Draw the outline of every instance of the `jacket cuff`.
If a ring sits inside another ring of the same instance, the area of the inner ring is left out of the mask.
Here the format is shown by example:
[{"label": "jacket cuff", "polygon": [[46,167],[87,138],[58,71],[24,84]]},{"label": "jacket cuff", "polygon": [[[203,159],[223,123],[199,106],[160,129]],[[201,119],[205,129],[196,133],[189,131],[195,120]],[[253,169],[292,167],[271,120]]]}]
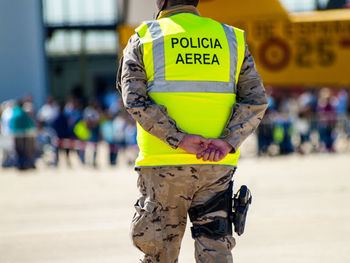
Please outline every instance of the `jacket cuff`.
[{"label": "jacket cuff", "polygon": [[180,131],[176,131],[176,132],[169,134],[166,136],[165,141],[168,145],[174,149],[177,149],[179,144],[182,140],[186,134],[185,132]]},{"label": "jacket cuff", "polygon": [[226,142],[232,146],[232,149],[230,153],[235,153],[239,147],[240,143],[239,138],[235,138],[232,134],[232,132],[227,128],[225,128],[221,136],[220,135],[220,139],[224,140]]}]

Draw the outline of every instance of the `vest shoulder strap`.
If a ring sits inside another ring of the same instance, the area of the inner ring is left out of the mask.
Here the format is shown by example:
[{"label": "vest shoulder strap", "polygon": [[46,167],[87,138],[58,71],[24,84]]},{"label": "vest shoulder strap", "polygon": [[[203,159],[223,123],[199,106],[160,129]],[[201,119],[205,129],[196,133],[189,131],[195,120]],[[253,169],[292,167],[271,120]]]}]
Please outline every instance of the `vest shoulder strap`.
[{"label": "vest shoulder strap", "polygon": [[135,31],[141,39],[145,37],[147,33],[148,29],[148,25],[154,21],[149,20],[151,21],[145,21],[140,24],[135,30]]}]

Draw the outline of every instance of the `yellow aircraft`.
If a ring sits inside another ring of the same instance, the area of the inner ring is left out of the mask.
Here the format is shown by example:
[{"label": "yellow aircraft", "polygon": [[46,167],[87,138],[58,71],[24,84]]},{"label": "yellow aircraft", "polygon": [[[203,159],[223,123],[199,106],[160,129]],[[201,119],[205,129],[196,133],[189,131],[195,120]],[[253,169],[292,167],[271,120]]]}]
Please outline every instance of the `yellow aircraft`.
[{"label": "yellow aircraft", "polygon": [[[246,0],[242,1],[228,0],[200,0],[199,9],[201,15],[212,18],[222,23],[228,24],[245,30],[247,42],[256,62],[259,71],[265,84],[277,86],[317,86],[350,87],[350,9],[289,13],[284,8],[278,0]],[[121,47],[125,46],[135,27],[142,21],[152,19],[152,13],[155,15],[154,0],[120,0],[120,5],[124,2],[123,7],[127,15],[123,25],[118,27],[119,36],[121,41]]]}]

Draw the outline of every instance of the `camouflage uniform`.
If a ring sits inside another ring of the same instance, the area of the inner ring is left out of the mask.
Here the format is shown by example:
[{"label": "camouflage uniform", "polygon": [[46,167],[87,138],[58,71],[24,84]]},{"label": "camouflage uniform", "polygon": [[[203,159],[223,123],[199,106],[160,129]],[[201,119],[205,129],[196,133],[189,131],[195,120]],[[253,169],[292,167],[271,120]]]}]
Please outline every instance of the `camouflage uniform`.
[{"label": "camouflage uniform", "polygon": [[[143,262],[153,262],[172,263],[177,262],[181,241],[185,228],[188,209],[192,206],[203,204],[217,193],[228,188],[229,183],[233,175],[235,167],[214,165],[208,165],[198,166],[164,167],[149,167],[135,168],[139,174],[138,185],[141,195],[135,207],[136,213],[133,220],[132,231],[132,236],[134,243],[145,255]],[[142,49],[139,37],[135,34],[130,38],[119,67],[117,82],[118,88],[122,94],[124,104],[127,110],[133,117],[145,130],[162,140],[175,149],[186,133],[177,127],[176,122],[167,113],[166,107],[154,103],[147,93],[147,79],[142,57]],[[267,101],[264,88],[252,57],[247,47],[238,82],[236,94],[236,102],[232,109],[232,114],[222,134],[221,138],[237,149],[246,138],[256,129],[262,118],[267,106]],[[232,236],[227,236],[218,240],[214,240],[203,237],[195,239],[196,257],[196,262],[217,262],[221,263],[232,262],[231,250],[235,243]],[[161,12],[159,17],[165,17],[176,13],[187,12],[198,13],[195,7],[184,5]],[[219,211],[198,219],[201,224],[209,222],[216,216],[225,216],[227,212]]]},{"label": "camouflage uniform", "polygon": [[[176,262],[179,252],[181,241],[185,230],[187,218],[187,212],[190,207],[203,204],[217,193],[228,188],[230,182],[234,172],[233,167],[213,165],[205,165],[201,166],[165,167],[143,168],[136,168],[139,174],[138,183],[138,187],[142,195],[139,199],[135,206],[137,211],[133,220],[132,237],[135,245],[141,249],[145,254],[145,258],[144,262]],[[234,246],[235,242],[232,236],[227,236],[216,241],[203,237],[195,239],[196,262],[232,262],[231,250]],[[216,216],[226,216],[226,212],[222,211],[218,211],[207,215],[198,219],[197,223],[208,223]]]}]

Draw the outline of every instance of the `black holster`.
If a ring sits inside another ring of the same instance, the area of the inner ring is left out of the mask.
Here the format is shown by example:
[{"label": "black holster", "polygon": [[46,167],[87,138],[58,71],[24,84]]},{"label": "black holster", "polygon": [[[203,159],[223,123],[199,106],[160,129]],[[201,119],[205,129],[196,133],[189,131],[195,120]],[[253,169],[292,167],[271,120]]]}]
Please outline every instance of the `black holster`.
[{"label": "black holster", "polygon": [[252,200],[251,192],[250,191],[246,185],[243,185],[235,195],[234,194],[233,201],[233,209],[231,214],[230,215],[230,220],[233,224],[235,229],[235,231],[239,236],[243,234],[244,232],[246,219],[249,206],[251,204]]},{"label": "black holster", "polygon": [[188,212],[191,222],[195,221],[199,218],[205,215],[213,212],[222,210],[227,211],[228,216],[226,218],[222,217],[215,217],[212,222],[204,224],[194,224],[191,229],[193,239],[201,236],[205,236],[209,238],[216,239],[228,235],[232,235],[232,223],[234,226],[235,231],[238,235],[242,235],[244,231],[247,212],[252,200],[252,196],[247,186],[243,185],[233,197],[233,182],[231,181],[227,190],[220,192],[204,204],[190,208]]}]

